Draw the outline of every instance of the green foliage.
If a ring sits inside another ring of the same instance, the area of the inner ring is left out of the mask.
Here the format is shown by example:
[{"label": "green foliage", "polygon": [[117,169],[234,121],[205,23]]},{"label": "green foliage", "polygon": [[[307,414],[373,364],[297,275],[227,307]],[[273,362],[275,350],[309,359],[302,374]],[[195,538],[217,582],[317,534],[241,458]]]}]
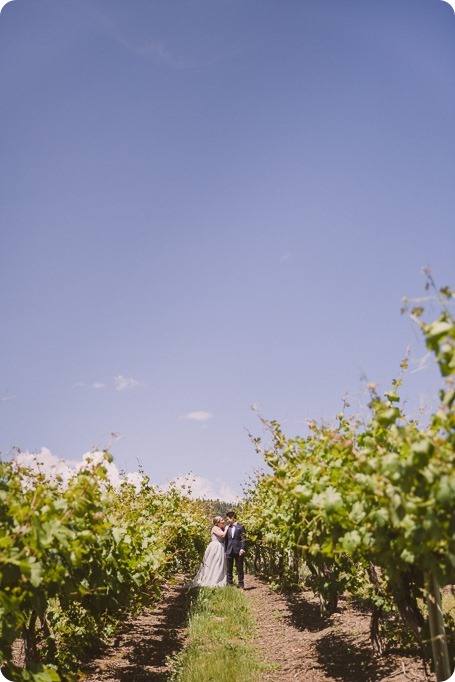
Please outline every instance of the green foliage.
[{"label": "green foliage", "polygon": [[[0,664],[9,664],[9,675],[14,679],[38,681],[68,679],[77,668],[78,661],[90,647],[113,633],[117,623],[129,611],[137,609],[158,593],[160,585],[169,573],[193,567],[199,560],[206,533],[201,507],[173,487],[166,494],[150,486],[145,477],[139,492],[127,481],[117,490],[107,483],[104,463],[96,464],[78,472],[66,487],[48,482],[44,476],[16,466],[14,462],[0,463]],[[26,665],[24,671],[11,665],[13,642],[19,638],[24,638]]]},{"label": "green foliage", "polygon": [[[354,591],[371,576],[371,567],[376,567],[381,578],[371,583],[371,599],[380,608],[392,600],[419,640],[429,635],[418,605],[425,589],[425,576],[433,575],[440,587],[455,582],[455,520],[453,512],[455,497],[455,386],[455,322],[445,303],[454,296],[447,287],[440,295],[442,311],[436,320],[423,322],[424,308],[413,309],[412,314],[423,332],[427,346],[434,354],[444,383],[440,391],[440,402],[425,428],[407,418],[401,406],[398,390],[402,380],[394,381],[391,389],[381,398],[371,386],[370,417],[366,423],[348,415],[345,410],[338,415],[336,424],[309,422],[307,436],[287,439],[277,422],[262,420],[270,435],[270,445],[264,447],[260,438],[254,438],[255,446],[263,455],[270,472],[258,475],[247,494],[245,513],[249,518],[250,538],[255,544],[256,566],[263,570],[267,550],[280,551],[282,557],[296,556],[304,560],[309,571],[306,579],[327,602],[336,592],[348,589]],[[280,572],[286,582],[286,570]]]},{"label": "green foliage", "polygon": [[225,518],[228,511],[233,510],[239,515],[239,505],[234,505],[230,502],[226,502],[222,500],[218,499],[214,500],[204,500],[202,503],[207,511],[207,517],[209,524],[214,516],[219,515]]}]

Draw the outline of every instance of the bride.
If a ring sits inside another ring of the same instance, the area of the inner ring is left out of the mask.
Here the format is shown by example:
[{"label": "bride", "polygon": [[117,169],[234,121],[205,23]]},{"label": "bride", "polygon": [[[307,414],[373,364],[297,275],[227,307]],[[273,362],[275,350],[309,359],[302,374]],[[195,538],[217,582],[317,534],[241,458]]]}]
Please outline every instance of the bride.
[{"label": "bride", "polygon": [[225,546],[224,539],[226,534],[223,517],[217,516],[213,518],[213,526],[211,530],[211,541],[206,548],[202,562],[196,575],[192,582],[185,586],[189,588],[202,587],[222,587],[226,586],[226,569]]}]

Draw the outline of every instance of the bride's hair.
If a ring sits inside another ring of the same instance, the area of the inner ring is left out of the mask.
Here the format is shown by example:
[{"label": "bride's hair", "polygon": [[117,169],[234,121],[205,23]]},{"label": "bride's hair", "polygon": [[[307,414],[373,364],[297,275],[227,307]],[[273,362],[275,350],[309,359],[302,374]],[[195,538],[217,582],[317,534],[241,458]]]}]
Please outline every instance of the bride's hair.
[{"label": "bride's hair", "polygon": [[223,522],[224,520],[222,516],[218,515],[218,516],[213,517],[213,524],[214,526],[218,524],[219,522]]}]

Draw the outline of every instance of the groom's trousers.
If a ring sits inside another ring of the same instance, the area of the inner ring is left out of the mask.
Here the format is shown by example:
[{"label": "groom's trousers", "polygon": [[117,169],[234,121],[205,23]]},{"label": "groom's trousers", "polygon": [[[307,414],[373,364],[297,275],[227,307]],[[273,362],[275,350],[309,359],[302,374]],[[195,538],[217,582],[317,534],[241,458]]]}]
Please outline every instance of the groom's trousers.
[{"label": "groom's trousers", "polygon": [[227,585],[234,585],[233,577],[233,573],[234,561],[237,571],[238,587],[244,587],[244,555],[240,556],[239,554],[235,554],[232,556],[226,556],[227,566]]}]

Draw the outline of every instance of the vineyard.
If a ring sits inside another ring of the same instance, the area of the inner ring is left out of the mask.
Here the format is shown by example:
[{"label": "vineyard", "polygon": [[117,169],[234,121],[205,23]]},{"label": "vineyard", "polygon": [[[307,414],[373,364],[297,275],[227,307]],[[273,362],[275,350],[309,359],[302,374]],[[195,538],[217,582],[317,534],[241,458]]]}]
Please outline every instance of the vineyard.
[{"label": "vineyard", "polygon": [[[0,464],[0,576],[0,612],[1,616],[0,655],[8,679],[42,682],[76,679],[80,660],[98,643],[107,641],[127,614],[135,611],[156,598],[168,575],[193,569],[205,545],[204,509],[175,488],[164,493],[153,488],[144,477],[139,488],[126,480],[118,487],[113,487],[105,476],[110,457],[107,453],[94,453],[68,483],[57,481],[53,484],[42,474],[18,467],[14,461]],[[23,642],[25,668],[12,665],[14,645],[20,638]]]},{"label": "vineyard", "polygon": [[[350,595],[370,610],[370,640],[378,655],[388,650],[391,620],[402,622],[403,640],[411,637],[440,682],[449,678],[453,670],[455,621],[440,595],[455,583],[455,385],[455,323],[449,309],[454,294],[447,288],[437,292],[438,313],[435,319],[425,320],[425,309],[415,305],[409,312],[419,325],[429,350],[434,354],[442,377],[439,403],[424,427],[406,416],[399,397],[401,378],[381,397],[371,385],[368,420],[350,415],[347,402],[333,424],[309,422],[307,436],[288,438],[278,423],[262,419],[268,439],[253,437],[254,445],[264,458],[267,469],[255,477],[240,508],[249,534],[249,568],[279,588],[296,589],[311,587],[319,599],[322,614],[334,613],[341,595]],[[207,541],[207,505],[172,487],[166,493],[152,486],[145,475],[136,483],[126,479],[114,487],[106,474],[111,455],[97,452],[68,480],[50,480],[44,474],[19,465],[16,460],[0,463],[0,663],[8,679],[41,682],[78,679],[80,664],[98,644],[109,641],[125,618],[158,598],[170,575],[193,572],[200,559]],[[24,665],[13,664],[16,642],[22,641]]]},{"label": "vineyard", "polygon": [[432,659],[437,680],[447,680],[453,672],[455,624],[451,613],[444,614],[440,590],[455,583],[455,385],[455,323],[448,306],[454,295],[447,287],[438,293],[439,316],[424,322],[425,312],[422,306],[414,306],[409,312],[420,327],[429,350],[435,355],[441,377],[440,403],[424,428],[407,417],[401,406],[398,392],[402,379],[396,380],[382,398],[370,385],[369,419],[348,416],[348,404],[338,415],[334,425],[309,422],[306,437],[287,438],[277,422],[262,420],[269,434],[269,444],[264,446],[260,438],[252,439],[269,467],[269,472],[258,475],[248,494],[244,512],[255,547],[254,565],[257,572],[282,585],[300,585],[303,579],[320,598],[322,611],[330,613],[336,609],[339,595],[346,593],[362,598],[371,610],[370,635],[372,646],[381,654],[387,645],[387,633],[384,624],[390,614],[399,614],[406,630],[418,645],[424,659]]}]

